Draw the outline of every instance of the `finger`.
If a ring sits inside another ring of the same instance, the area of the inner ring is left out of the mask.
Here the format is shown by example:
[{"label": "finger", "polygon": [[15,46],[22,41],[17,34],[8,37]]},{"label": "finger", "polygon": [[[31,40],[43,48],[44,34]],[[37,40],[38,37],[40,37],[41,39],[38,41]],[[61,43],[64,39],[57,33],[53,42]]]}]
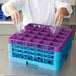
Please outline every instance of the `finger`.
[{"label": "finger", "polygon": [[58,19],[57,25],[60,26],[60,22],[62,18],[60,15]]},{"label": "finger", "polygon": [[18,17],[19,22],[21,22],[21,17],[18,11],[16,13]]},{"label": "finger", "polygon": [[61,26],[64,18],[63,15],[60,21],[60,24],[59,25]]},{"label": "finger", "polygon": [[17,16],[16,12],[14,12],[15,22],[15,24],[18,24],[18,14]]},{"label": "finger", "polygon": [[56,25],[59,15],[55,15],[55,19],[54,22]]},{"label": "finger", "polygon": [[15,25],[16,23],[15,22],[15,18],[13,13],[11,16],[12,20],[14,23]]},{"label": "finger", "polygon": [[18,15],[15,11],[15,16],[16,24],[18,24]]}]

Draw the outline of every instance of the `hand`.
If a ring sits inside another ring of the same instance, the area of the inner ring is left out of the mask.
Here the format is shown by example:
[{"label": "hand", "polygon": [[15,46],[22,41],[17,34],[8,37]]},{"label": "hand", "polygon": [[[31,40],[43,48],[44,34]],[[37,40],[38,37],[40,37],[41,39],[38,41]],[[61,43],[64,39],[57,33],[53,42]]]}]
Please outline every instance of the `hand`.
[{"label": "hand", "polygon": [[11,17],[15,25],[19,23],[20,21],[21,23],[21,17],[19,13],[16,9],[17,8],[15,8],[11,5],[9,5],[6,10],[7,10],[8,13]]},{"label": "hand", "polygon": [[[69,14],[66,8],[59,8],[56,13],[55,16],[54,24],[55,23],[56,25],[56,22],[58,26],[61,26],[65,15],[66,16]],[[58,22],[57,23],[57,21],[58,21]]]}]

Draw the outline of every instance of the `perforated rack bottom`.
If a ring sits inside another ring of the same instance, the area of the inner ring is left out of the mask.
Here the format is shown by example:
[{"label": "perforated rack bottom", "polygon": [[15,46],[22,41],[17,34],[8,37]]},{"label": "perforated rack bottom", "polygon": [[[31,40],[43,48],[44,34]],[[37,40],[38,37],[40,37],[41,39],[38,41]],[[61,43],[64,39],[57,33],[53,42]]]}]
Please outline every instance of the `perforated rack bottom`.
[{"label": "perforated rack bottom", "polygon": [[[26,34],[20,33],[22,34],[17,35],[17,33],[16,33],[10,37],[9,37],[8,41],[9,41],[8,45],[9,49],[9,57],[10,61],[19,62],[26,64],[28,63],[29,64],[38,65],[36,66],[52,70],[59,70],[64,63],[71,50],[72,44],[72,31],[70,32],[68,28],[68,33],[66,29],[64,33],[62,33],[63,31],[62,32],[63,28],[59,33],[59,34],[56,35],[56,33],[53,37],[53,35],[50,37],[48,37],[48,35],[47,31],[45,34],[41,33],[44,35],[40,35],[39,36],[40,32],[39,33],[36,31],[39,31],[37,27],[37,30],[33,33],[36,33],[32,35],[32,34],[25,35],[27,34],[25,33],[29,30],[26,29],[30,27],[27,26],[34,25],[39,25],[37,24],[29,24],[25,27],[26,31],[26,32],[23,32]],[[36,45],[42,45],[46,46],[46,48],[44,47],[39,47]],[[61,34],[63,35],[63,36],[58,39],[57,37]],[[51,45],[52,47],[49,51],[49,44],[51,48]],[[32,42],[31,45],[33,46],[28,45],[31,44],[28,42]],[[35,29],[36,28],[32,27],[30,28]],[[49,32],[47,29],[43,30],[45,31],[47,30]],[[65,36],[64,39],[62,37]],[[24,37],[28,37],[28,39],[26,38]],[[30,35],[31,37],[31,38],[29,37]],[[53,43],[54,46],[52,46]],[[62,47],[57,47],[60,46]],[[40,31],[42,31],[41,29]],[[46,34],[47,36],[45,36]],[[34,39],[34,43],[33,41]],[[48,41],[45,41],[46,40]],[[37,42],[39,43],[36,43]]]}]

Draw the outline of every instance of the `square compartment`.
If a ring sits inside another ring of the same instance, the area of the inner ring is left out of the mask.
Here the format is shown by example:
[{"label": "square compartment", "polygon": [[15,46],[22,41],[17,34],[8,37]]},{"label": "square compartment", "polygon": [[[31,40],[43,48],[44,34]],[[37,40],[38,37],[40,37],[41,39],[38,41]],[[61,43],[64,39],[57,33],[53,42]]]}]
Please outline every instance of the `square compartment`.
[{"label": "square compartment", "polygon": [[34,25],[30,24],[29,25],[24,27],[26,30],[31,29],[34,27],[32,26]]},{"label": "square compartment", "polygon": [[43,29],[39,28],[32,28],[33,31],[41,31]]},{"label": "square compartment", "polygon": [[28,33],[33,30],[28,29],[24,32],[27,33]]},{"label": "square compartment", "polygon": [[40,32],[36,31],[33,31],[33,30],[28,33],[33,34],[38,34]]},{"label": "square compartment", "polygon": [[59,38],[56,38],[52,41],[56,42],[61,43],[65,40],[60,38]]},{"label": "square compartment", "polygon": [[44,37],[45,36],[37,35],[33,38],[39,39],[43,39]]},{"label": "square compartment", "polygon": [[49,32],[51,30],[47,29],[43,29],[43,30],[40,31],[42,32]]},{"label": "square compartment", "polygon": [[30,42],[37,43],[38,43],[42,40],[38,39],[34,39],[36,38],[32,39],[31,38]]},{"label": "square compartment", "polygon": [[55,42],[51,42],[50,46],[51,44],[51,46],[60,47],[61,43]]},{"label": "square compartment", "polygon": [[24,37],[23,40],[25,41],[29,41],[33,38],[25,37]]},{"label": "square compartment", "polygon": [[69,29],[67,28],[62,28],[62,31],[65,32],[69,32]]},{"label": "square compartment", "polygon": [[61,32],[58,34],[63,35],[67,35],[69,33],[65,32]]},{"label": "square compartment", "polygon": [[43,40],[39,42],[40,44],[49,45],[50,45],[51,42],[46,40]]},{"label": "square compartment", "polygon": [[50,33],[47,34],[48,37],[55,37],[59,34],[55,33],[54,34],[50,32]]},{"label": "square compartment", "polygon": [[20,36],[24,36],[28,33],[23,32],[25,33],[19,33],[16,35]]},{"label": "square compartment", "polygon": [[16,39],[23,40],[23,36],[21,36]]},{"label": "square compartment", "polygon": [[17,35],[17,33],[13,34],[10,38],[10,39],[14,39]]},{"label": "square compartment", "polygon": [[45,36],[49,33],[42,32],[39,32],[38,35],[41,35]]},{"label": "square compartment", "polygon": [[54,37],[46,37],[48,36],[44,37],[44,39],[42,40],[53,41],[54,39]]},{"label": "square compartment", "polygon": [[31,30],[26,31],[31,34],[33,34],[35,33]]},{"label": "square compartment", "polygon": [[57,38],[65,39],[67,37],[63,35],[58,35]]},{"label": "square compartment", "polygon": [[32,37],[32,38],[36,35],[34,34],[29,34],[29,33],[24,36],[26,37]]}]

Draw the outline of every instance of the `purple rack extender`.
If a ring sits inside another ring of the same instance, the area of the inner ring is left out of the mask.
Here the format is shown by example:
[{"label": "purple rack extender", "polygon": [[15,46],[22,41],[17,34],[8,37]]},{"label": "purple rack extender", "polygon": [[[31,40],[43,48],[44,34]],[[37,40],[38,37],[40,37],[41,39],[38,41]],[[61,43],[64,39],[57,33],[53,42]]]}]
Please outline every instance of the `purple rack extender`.
[{"label": "purple rack extender", "polygon": [[[9,36],[8,43],[17,45],[26,46],[39,49],[50,51],[56,52],[60,52],[61,51],[68,40],[72,35],[72,29],[68,28],[60,27],[60,29],[59,33],[56,33],[54,34],[50,32],[51,29],[49,28],[53,27],[49,25],[45,25],[39,24],[31,23],[26,26],[25,27],[25,31],[21,33],[17,33],[13,34],[10,38]],[[35,44],[37,46],[31,46],[31,44]],[[27,43],[27,45],[24,44]],[[14,39],[14,43],[13,41]],[[41,46],[43,47],[40,47]]]}]

